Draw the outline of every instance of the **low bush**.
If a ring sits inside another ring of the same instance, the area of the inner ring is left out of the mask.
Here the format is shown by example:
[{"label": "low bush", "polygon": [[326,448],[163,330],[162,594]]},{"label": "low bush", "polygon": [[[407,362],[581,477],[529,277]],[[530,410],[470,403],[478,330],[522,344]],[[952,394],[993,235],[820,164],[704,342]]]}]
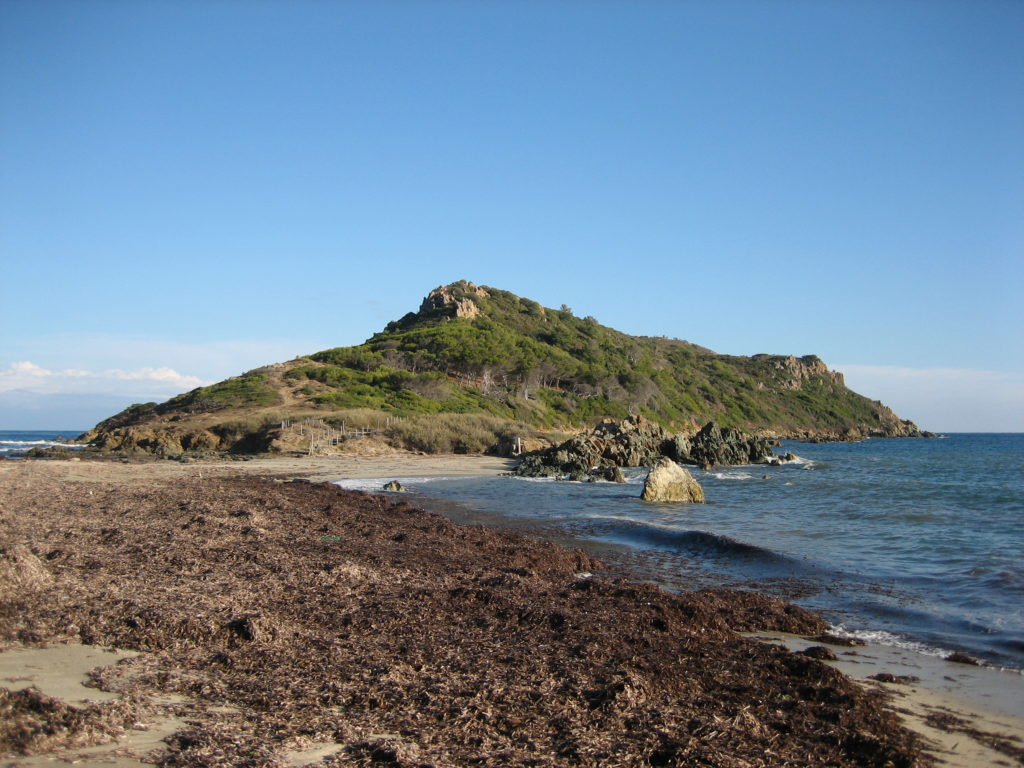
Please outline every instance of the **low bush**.
[{"label": "low bush", "polygon": [[533,433],[534,429],[528,425],[481,413],[442,413],[411,418],[394,425],[385,432],[386,436],[393,445],[400,448],[431,453],[479,453],[496,452],[501,443],[517,435],[522,436]]}]

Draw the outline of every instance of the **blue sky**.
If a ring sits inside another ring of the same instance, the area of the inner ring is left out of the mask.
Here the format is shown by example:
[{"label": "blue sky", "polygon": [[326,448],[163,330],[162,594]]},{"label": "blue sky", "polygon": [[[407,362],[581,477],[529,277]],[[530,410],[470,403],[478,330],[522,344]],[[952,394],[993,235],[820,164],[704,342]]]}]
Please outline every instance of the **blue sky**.
[{"label": "blue sky", "polygon": [[477,2],[208,2],[5,0],[0,10],[0,427],[79,428],[137,400],[157,399],[267,363],[332,346],[357,343],[416,306],[431,287],[464,278],[576,311],[629,333],[680,337],[728,354],[815,353],[846,374],[850,385],[932,430],[1024,430],[1024,18],[1024,3],[860,0]]}]

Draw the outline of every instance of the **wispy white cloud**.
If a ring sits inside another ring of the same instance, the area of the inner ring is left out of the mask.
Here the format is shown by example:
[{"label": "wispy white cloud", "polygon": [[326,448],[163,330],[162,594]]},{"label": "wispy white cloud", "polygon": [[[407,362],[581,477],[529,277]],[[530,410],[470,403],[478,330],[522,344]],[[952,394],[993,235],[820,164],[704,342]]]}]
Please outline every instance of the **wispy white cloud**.
[{"label": "wispy white cloud", "polygon": [[18,391],[42,394],[64,394],[87,393],[132,394],[169,397],[177,393],[210,383],[196,376],[183,374],[169,367],[145,367],[129,370],[115,368],[96,371],[75,368],[49,369],[29,361],[17,361],[0,370],[0,393]]},{"label": "wispy white cloud", "polygon": [[313,339],[244,339],[187,343],[126,334],[70,332],[23,339],[0,339],[0,366],[14,360],[30,360],[38,366],[53,370],[111,371],[120,370],[131,372],[166,367],[173,371],[185,371],[204,380],[220,380],[269,363],[284,361],[333,346],[358,342],[363,339],[330,342]]},{"label": "wispy white cloud", "polygon": [[72,332],[25,338],[0,337],[0,428],[44,429],[89,426],[135,402],[164,401],[177,394],[268,364],[344,343],[357,343],[340,340],[333,343],[312,339],[244,339],[188,343],[157,339],[140,335],[85,332]]},{"label": "wispy white cloud", "polygon": [[1024,373],[966,368],[940,367],[922,368],[847,364],[835,366],[837,370],[842,371],[850,388],[868,397],[881,400],[902,417],[913,419],[921,428],[937,431],[962,432],[979,431],[1024,432]]}]

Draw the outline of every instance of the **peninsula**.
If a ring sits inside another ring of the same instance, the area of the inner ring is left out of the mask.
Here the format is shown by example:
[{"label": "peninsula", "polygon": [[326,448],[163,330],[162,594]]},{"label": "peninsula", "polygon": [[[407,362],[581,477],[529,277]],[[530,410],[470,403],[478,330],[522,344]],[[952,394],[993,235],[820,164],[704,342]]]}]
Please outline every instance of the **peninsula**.
[{"label": "peninsula", "polygon": [[568,307],[552,309],[505,291],[461,281],[432,290],[417,311],[406,314],[360,345],[334,348],[264,366],[158,403],[136,404],[102,422],[79,438],[105,451],[138,452],[167,456],[221,452],[246,453],[329,453],[342,449],[352,437],[376,436],[382,444],[400,449],[438,453],[510,453],[549,447],[605,418],[643,417],[669,430],[694,435],[708,422],[752,432],[759,437],[846,440],[872,436],[897,437],[922,435],[916,425],[895,415],[889,408],[847,389],[841,373],[831,371],[819,357],[758,354],[750,357],[719,354],[691,342],[671,338],[631,336],[602,325],[592,317],[577,318]]}]

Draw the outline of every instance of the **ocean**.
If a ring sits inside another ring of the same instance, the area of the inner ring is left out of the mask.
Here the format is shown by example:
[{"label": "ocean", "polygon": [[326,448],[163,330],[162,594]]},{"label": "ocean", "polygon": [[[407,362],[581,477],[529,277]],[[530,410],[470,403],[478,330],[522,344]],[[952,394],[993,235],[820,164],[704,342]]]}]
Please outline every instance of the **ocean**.
[{"label": "ocean", "polygon": [[[0,456],[11,457],[17,454],[26,452],[34,447],[50,447],[63,444],[63,440],[74,439],[86,430],[0,430]],[[81,446],[66,446],[70,448],[75,448]]]},{"label": "ocean", "polygon": [[626,485],[496,477],[444,478],[389,478],[340,482],[343,487],[378,491],[386,480],[398,479],[427,507],[461,520],[491,522],[535,529],[557,539],[584,547],[672,590],[719,586],[753,589],[776,595],[823,614],[841,633],[938,657],[959,650],[1004,668],[1024,671],[1024,434],[955,434],[936,439],[874,439],[856,443],[786,443],[776,451],[797,453],[801,460],[780,467],[744,466],[692,472],[706,490],[706,505],[650,504],[638,499],[647,469],[626,470]]}]

